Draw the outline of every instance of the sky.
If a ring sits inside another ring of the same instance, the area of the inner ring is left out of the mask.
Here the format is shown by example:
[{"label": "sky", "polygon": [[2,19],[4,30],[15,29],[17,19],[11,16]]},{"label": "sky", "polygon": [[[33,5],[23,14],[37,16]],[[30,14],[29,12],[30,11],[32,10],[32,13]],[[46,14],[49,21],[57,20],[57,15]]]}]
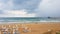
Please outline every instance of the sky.
[{"label": "sky", "polygon": [[60,0],[0,0],[0,17],[49,17],[47,16],[54,17],[60,17]]}]

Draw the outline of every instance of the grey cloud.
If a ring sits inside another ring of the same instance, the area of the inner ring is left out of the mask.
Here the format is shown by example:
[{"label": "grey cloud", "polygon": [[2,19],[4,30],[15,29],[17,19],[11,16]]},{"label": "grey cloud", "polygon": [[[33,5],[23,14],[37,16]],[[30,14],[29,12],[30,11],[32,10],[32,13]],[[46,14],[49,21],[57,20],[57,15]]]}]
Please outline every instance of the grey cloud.
[{"label": "grey cloud", "polygon": [[60,1],[59,3],[60,0],[42,0],[39,5],[37,12],[37,16],[46,17],[50,16],[53,17],[60,17]]},{"label": "grey cloud", "polygon": [[19,8],[30,10],[35,9],[37,7],[40,0],[14,0],[13,3],[14,1],[14,6],[16,6],[12,9],[16,8],[14,9],[21,9]]}]

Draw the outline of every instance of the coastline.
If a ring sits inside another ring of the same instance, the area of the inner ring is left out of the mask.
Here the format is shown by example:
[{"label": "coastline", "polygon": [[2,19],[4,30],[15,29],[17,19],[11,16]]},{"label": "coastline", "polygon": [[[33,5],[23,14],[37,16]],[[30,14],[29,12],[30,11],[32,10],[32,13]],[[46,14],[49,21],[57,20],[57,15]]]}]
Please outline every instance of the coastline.
[{"label": "coastline", "polygon": [[50,21],[46,22],[42,21],[44,22],[0,22],[0,24],[44,24],[55,23],[60,23],[60,22],[56,21],[58,22],[48,22]]}]

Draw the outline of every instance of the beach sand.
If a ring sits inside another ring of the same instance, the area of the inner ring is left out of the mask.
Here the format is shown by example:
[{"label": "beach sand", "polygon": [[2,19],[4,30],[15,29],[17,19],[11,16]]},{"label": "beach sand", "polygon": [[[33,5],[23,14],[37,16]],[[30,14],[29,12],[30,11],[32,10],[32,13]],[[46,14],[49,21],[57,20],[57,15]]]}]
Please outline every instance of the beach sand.
[{"label": "beach sand", "polygon": [[[12,29],[13,27],[18,28],[18,30],[20,32],[20,34],[56,34],[56,32],[59,32],[60,31],[60,22],[49,22],[48,24],[47,22],[43,22],[43,23],[24,23],[23,25],[22,23],[0,24],[0,29],[2,28],[2,25],[3,27],[10,28]],[[27,30],[27,32],[24,32],[25,28]],[[10,30],[11,32],[13,32],[13,30]],[[0,31],[2,31],[0,30]],[[3,34],[3,33],[2,33]]]}]

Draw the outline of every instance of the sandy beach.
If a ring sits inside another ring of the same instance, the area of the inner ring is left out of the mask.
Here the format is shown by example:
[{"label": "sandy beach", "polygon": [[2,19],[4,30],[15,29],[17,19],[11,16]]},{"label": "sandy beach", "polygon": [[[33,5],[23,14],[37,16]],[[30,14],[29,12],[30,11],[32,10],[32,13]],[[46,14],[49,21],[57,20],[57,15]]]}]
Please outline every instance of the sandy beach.
[{"label": "sandy beach", "polygon": [[[23,24],[21,23],[22,24],[18,23],[13,24],[15,23],[9,24],[0,24],[0,33],[1,33],[1,29],[2,27],[11,28],[12,29],[14,26],[14,28],[18,28],[18,30],[20,33],[21,34],[56,34],[56,32],[60,32],[60,22],[55,22],[57,23],[53,22],[49,23],[45,22],[47,23],[43,22],[45,23],[28,23]],[[24,32],[25,28],[27,31],[28,32]],[[12,34],[13,30],[11,30],[10,31]],[[7,32],[9,32],[8,30]],[[2,33],[3,34],[3,31]]]}]

